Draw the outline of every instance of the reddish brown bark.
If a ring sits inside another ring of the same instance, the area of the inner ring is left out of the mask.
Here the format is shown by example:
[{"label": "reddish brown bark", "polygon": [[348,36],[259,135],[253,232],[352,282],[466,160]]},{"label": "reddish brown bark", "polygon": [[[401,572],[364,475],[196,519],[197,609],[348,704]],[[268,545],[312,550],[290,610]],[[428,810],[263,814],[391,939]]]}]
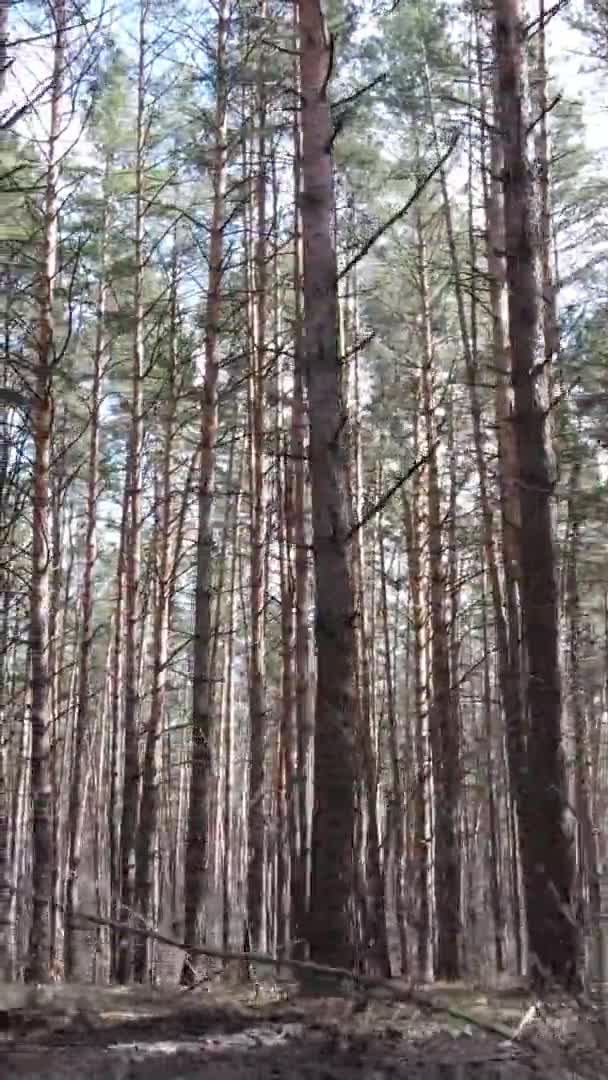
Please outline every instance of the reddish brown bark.
[{"label": "reddish brown bark", "polygon": [[305,367],[308,390],[310,429],[310,462],[316,593],[317,696],[316,703],[312,874],[309,937],[312,958],[350,967],[354,961],[354,940],[352,915],[356,708],[355,673],[355,607],[348,546],[351,523],[348,489],[347,413],[343,399],[337,337],[337,271],[333,232],[334,198],[331,150],[332,124],[327,89],[333,52],[318,0],[299,0],[302,110],[302,213],[305,313]]},{"label": "reddish brown bark", "polygon": [[527,144],[529,125],[526,92],[524,15],[517,0],[494,0],[494,25],[498,89],[497,103],[504,158],[504,204],[509,323],[515,408],[514,420],[519,462],[518,476],[521,511],[521,589],[522,619],[528,665],[528,732],[526,762],[519,779],[520,831],[532,975],[541,983],[552,977],[569,986],[576,981],[579,958],[577,925],[571,915],[574,879],[573,843],[565,828],[566,795],[561,728],[562,705],[558,623],[558,596],[553,514],[554,461],[550,427],[549,389],[542,316],[541,242],[536,201],[534,168]]}]

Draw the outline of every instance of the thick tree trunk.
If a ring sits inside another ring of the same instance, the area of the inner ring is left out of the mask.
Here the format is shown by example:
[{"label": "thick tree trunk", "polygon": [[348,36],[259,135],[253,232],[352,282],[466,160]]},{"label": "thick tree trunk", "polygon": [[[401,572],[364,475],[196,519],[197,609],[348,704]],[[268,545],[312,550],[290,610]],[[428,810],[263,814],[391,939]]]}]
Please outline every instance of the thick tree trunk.
[{"label": "thick tree trunk", "polygon": [[502,135],[505,229],[510,332],[521,511],[521,584],[522,618],[527,657],[529,725],[525,774],[520,780],[522,812],[520,826],[532,975],[540,984],[550,977],[570,987],[576,980],[579,960],[578,931],[571,909],[574,880],[573,842],[565,827],[566,794],[561,731],[562,695],[559,657],[558,602],[553,513],[554,462],[551,442],[548,379],[541,309],[540,240],[533,165],[527,144],[529,125],[526,92],[524,16],[517,0],[494,0],[495,40],[498,81],[498,118]]},{"label": "thick tree trunk", "polygon": [[[482,121],[481,160],[481,175],[486,224],[486,254],[489,278],[489,294],[492,323],[492,346],[495,387],[494,401],[498,450],[498,477],[504,581],[503,601],[489,504],[482,499],[484,544],[494,610],[502,704],[505,716],[509,786],[508,820],[514,825],[512,879],[513,923],[518,974],[523,970],[523,950],[518,882],[518,834],[513,809],[517,799],[518,777],[523,775],[526,724],[522,691],[521,638],[519,600],[521,515],[517,483],[518,466],[513,417],[513,392],[510,382],[510,356],[508,328],[503,201],[500,179],[503,157],[500,137],[494,130],[491,134],[489,162],[487,158],[485,132],[488,118],[487,96],[483,78],[481,26],[477,21],[477,53]],[[476,393],[471,398],[474,432],[481,416],[479,397]]]},{"label": "thick tree trunk", "polygon": [[355,674],[355,603],[348,548],[352,517],[348,496],[347,415],[343,398],[337,338],[337,271],[333,235],[334,198],[331,151],[332,121],[326,92],[333,52],[318,0],[299,0],[303,147],[302,158],[303,189],[301,195],[304,262],[305,326],[306,330],[305,361],[310,417],[310,461],[316,590],[317,699],[316,706],[312,872],[309,938],[312,959],[352,967],[355,956],[352,910],[356,711]]}]

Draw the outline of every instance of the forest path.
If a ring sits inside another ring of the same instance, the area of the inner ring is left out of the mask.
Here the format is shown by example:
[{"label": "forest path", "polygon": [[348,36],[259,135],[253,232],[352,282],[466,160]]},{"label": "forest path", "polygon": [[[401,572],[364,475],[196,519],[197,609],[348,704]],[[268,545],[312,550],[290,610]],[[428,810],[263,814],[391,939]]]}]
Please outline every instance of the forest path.
[{"label": "forest path", "polygon": [[[564,1010],[534,1032],[534,1046],[483,1033],[469,1023],[377,995],[356,999],[347,994],[306,996],[269,983],[257,990],[219,986],[189,991],[59,985],[46,988],[0,987],[0,1070],[3,1080],[43,1077],[49,1080],[218,1080],[389,1080],[549,1080],[574,1080],[608,1075],[608,1056],[598,1048],[596,1036],[580,1018]],[[461,988],[436,988],[433,998],[514,1030],[530,1004],[522,992],[499,995]]]}]

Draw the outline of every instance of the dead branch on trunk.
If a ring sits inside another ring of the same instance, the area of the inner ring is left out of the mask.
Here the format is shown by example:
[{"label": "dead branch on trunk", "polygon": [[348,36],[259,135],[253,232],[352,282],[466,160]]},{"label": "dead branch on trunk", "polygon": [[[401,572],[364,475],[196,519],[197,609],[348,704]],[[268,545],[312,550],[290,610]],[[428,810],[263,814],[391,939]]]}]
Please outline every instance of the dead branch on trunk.
[{"label": "dead branch on trunk", "polygon": [[349,273],[371,249],[384,234],[408,212],[432,180],[441,170],[454,151],[460,139],[460,132],[455,132],[446,151],[422,180],[418,182],[414,191],[406,203],[385,222],[377,228],[371,236],[338,274],[338,282],[346,277]]}]

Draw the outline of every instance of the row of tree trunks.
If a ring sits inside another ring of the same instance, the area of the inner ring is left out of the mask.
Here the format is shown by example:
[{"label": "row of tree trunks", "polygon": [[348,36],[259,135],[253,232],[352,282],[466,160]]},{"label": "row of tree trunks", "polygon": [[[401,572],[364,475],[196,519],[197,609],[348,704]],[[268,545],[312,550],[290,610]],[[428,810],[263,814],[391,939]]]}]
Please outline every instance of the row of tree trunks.
[{"label": "row of tree trunks", "polygon": [[[251,553],[248,576],[249,774],[242,821],[247,852],[244,897],[249,943],[263,950],[270,927],[276,944],[307,943],[314,959],[390,973],[385,904],[386,838],[392,842],[402,971],[409,953],[404,874],[411,856],[416,882],[417,974],[429,976],[433,930],[435,974],[453,980],[461,973],[465,937],[474,948],[477,932],[473,879],[480,860],[480,804],[463,786],[458,672],[461,668],[458,520],[457,399],[448,398],[449,520],[443,518],[428,221],[416,213],[418,311],[423,359],[413,442],[425,449],[426,465],[403,498],[413,636],[414,764],[400,761],[397,677],[390,625],[391,596],[382,520],[374,521],[374,551],[379,551],[379,597],[370,589],[362,514],[363,473],[359,426],[357,274],[351,269],[340,344],[331,113],[327,92],[334,47],[317,0],[295,0],[301,110],[295,123],[294,366],[289,437],[284,436],[282,372],[277,375],[278,560],[281,594],[281,715],[270,753],[265,653],[270,570],[266,424],[268,373],[281,356],[278,242],[274,251],[272,295],[269,283],[268,160],[272,157],[273,233],[279,235],[276,159],[270,145],[265,53],[260,51],[251,105],[255,136],[245,145],[244,261],[247,297],[248,476]],[[118,595],[108,658],[108,692],[97,715],[91,712],[91,686],[101,393],[104,369],[106,284],[104,251],[111,221],[104,210],[87,474],[86,531],[73,675],[68,674],[66,616],[76,561],[64,464],[49,475],[51,446],[67,446],[67,412],[53,416],[58,156],[66,17],[63,3],[56,0],[50,145],[43,228],[32,432],[33,449],[33,544],[29,659],[31,675],[32,914],[28,978],[41,978],[59,942],[61,897],[66,899],[66,974],[80,978],[89,960],[74,922],[86,819],[109,773],[111,804],[107,820],[94,825],[97,876],[105,835],[109,840],[110,898],[123,919],[158,920],[161,878],[160,839],[180,832],[186,798],[181,793],[175,822],[170,796],[160,792],[160,768],[173,777],[169,739],[163,741],[171,617],[181,538],[174,526],[173,468],[179,394],[177,237],[171,288],[167,394],[156,461],[151,589],[145,589],[143,469],[146,310],[147,2],[140,3],[134,206],[133,341],[129,439],[117,576]],[[516,827],[508,806],[516,940],[519,944],[517,852],[521,848],[531,962],[536,979],[575,984],[578,962],[573,845],[564,825],[566,789],[563,755],[548,363],[559,347],[551,253],[548,176],[537,182],[530,153],[525,31],[517,0],[494,0],[496,85],[488,180],[485,129],[481,147],[494,356],[503,566],[496,538],[480,394],[475,300],[469,313],[445,171],[439,178],[467,386],[481,507],[483,565],[489,586]],[[201,396],[197,550],[190,792],[185,850],[185,941],[190,950],[201,938],[208,861],[222,885],[224,941],[237,900],[231,861],[235,846],[236,741],[232,676],[239,503],[226,515],[222,560],[232,531],[231,563],[214,576],[213,532],[226,227],[234,218],[226,212],[229,6],[221,0],[217,13],[212,207],[205,321],[205,373]],[[500,798],[493,799],[492,777],[500,770],[489,664],[490,632],[484,611],[483,733],[487,741],[489,877],[497,968],[504,966],[504,914],[501,907]],[[11,794],[12,829],[6,826],[9,798],[3,758],[0,762],[2,964],[11,967],[12,897],[18,876],[14,846],[27,818],[27,779],[20,776]],[[571,704],[578,750],[586,738],[577,655],[580,626],[576,557],[577,522],[573,520],[566,592],[571,641]],[[315,585],[316,702],[314,728],[314,784],[308,780],[312,731],[306,452],[310,467]],[[113,968],[119,980],[154,978],[151,944],[121,937]],[[148,635],[154,662],[144,753],[140,764],[140,699]],[[381,618],[387,731],[382,730],[375,654],[376,618]],[[386,737],[391,761],[390,798],[385,800],[378,765]],[[585,774],[577,772],[579,815],[591,827]],[[429,73],[425,74],[426,101],[436,152],[440,152]],[[543,33],[539,62],[540,108],[546,112],[547,80]],[[412,819],[408,819],[403,774],[415,773]],[[544,115],[536,147],[548,169],[548,137]],[[347,364],[353,372],[354,431],[349,423]],[[187,952],[181,979],[192,984],[195,961]],[[211,784],[212,745],[216,747],[222,776]],[[471,209],[468,233],[472,266],[476,263]],[[271,357],[268,310],[271,300],[275,316]],[[265,821],[272,807],[278,824],[276,838]],[[222,695],[212,691],[222,666]],[[483,117],[488,109],[480,64]],[[227,620],[229,641],[218,644]]]}]

